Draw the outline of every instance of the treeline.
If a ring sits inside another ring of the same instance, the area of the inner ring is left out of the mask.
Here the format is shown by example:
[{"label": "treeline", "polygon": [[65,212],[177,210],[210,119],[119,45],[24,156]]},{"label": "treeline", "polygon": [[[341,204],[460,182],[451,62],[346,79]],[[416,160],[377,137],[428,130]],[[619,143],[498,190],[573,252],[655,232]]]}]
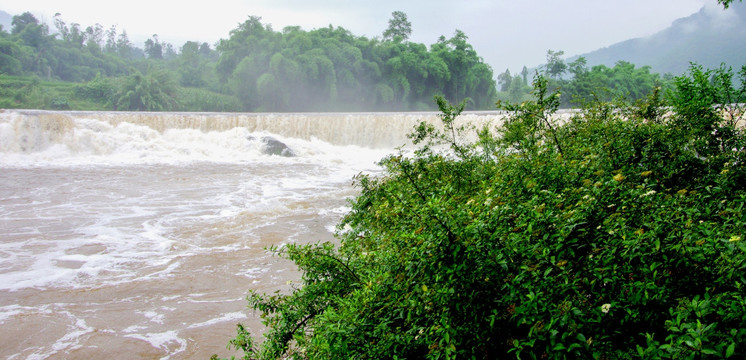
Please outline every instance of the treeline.
[{"label": "treeline", "polygon": [[404,13],[395,11],[381,39],[356,36],[344,28],[331,26],[310,31],[291,26],[277,32],[254,15],[230,32],[229,38],[220,40],[213,49],[208,43],[187,42],[179,49],[153,35],[140,49],[130,41],[126,31],[98,24],[84,28],[77,23],[67,24],[58,13],[54,20],[55,32],[28,12],[14,17],[10,31],[0,28],[0,107],[78,108],[96,108],[120,110],[174,111],[294,111],[419,110],[433,110],[432,96],[440,95],[452,101],[466,100],[470,109],[489,109],[495,106],[496,86],[492,70],[478,55],[462,31],[456,30],[451,38],[442,37],[429,47],[409,41],[411,26]]},{"label": "treeline", "polygon": [[[547,78],[549,89],[558,91],[560,95],[560,106],[564,108],[579,107],[589,102],[606,102],[614,100],[622,100],[626,102],[636,102],[650,95],[656,87],[672,89],[674,76],[670,74],[661,75],[651,72],[650,66],[637,67],[633,64],[625,61],[619,61],[611,68],[604,65],[597,65],[589,68],[585,57],[579,57],[569,63],[563,58],[564,52],[548,50],[545,64],[538,71],[542,72]],[[499,89],[498,100],[516,103],[532,100],[531,88],[528,79],[531,74],[525,66],[520,73],[512,74],[507,70],[496,77]]]}]

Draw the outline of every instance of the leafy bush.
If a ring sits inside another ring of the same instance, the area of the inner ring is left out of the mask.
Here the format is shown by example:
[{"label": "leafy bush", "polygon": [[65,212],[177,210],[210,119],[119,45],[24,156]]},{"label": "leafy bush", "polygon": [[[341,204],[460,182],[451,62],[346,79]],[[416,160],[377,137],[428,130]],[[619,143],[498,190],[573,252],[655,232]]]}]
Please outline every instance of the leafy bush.
[{"label": "leafy bush", "polygon": [[197,111],[220,112],[233,112],[241,110],[241,104],[234,96],[222,94],[199,88],[182,87],[177,89],[176,96],[179,104],[176,110],[183,111]]},{"label": "leafy bush", "polygon": [[161,68],[154,67],[149,69],[145,74],[135,71],[133,75],[121,78],[115,86],[116,89],[113,95],[113,102],[116,110],[143,111],[170,111],[177,108],[177,100],[175,97],[177,89],[175,81],[171,73],[166,70]]},{"label": "leafy bush", "polygon": [[76,85],[74,89],[74,93],[77,97],[88,99],[104,104],[110,104],[114,98],[115,88],[110,78],[103,78],[99,72],[94,79],[84,84]]},{"label": "leafy bush", "polygon": [[[384,175],[356,177],[360,193],[338,228],[341,244],[292,245],[273,250],[296,263],[303,272],[302,285],[285,294],[250,294],[249,307],[260,311],[268,329],[259,345],[242,326],[231,345],[244,350],[247,358],[371,359],[538,358],[744,358],[746,354],[746,250],[744,206],[746,202],[745,139],[743,132],[705,92],[738,92],[726,81],[710,81],[711,75],[733,77],[725,68],[709,74],[694,66],[688,75],[676,79],[676,88],[665,101],[657,91],[633,108],[596,103],[562,124],[553,120],[560,96],[547,93],[547,81],[539,75],[534,84],[536,101],[504,106],[513,114],[496,132],[482,128],[475,143],[463,141],[470,127],[456,128],[453,121],[464,108],[439,100],[444,129],[422,123],[410,137],[420,147],[413,153],[400,152],[382,160]],[[661,105],[673,105],[674,114],[665,117]]]},{"label": "leafy bush", "polygon": [[68,110],[70,109],[70,105],[66,97],[56,97],[51,99],[50,104],[49,106],[53,109],[58,110]]}]

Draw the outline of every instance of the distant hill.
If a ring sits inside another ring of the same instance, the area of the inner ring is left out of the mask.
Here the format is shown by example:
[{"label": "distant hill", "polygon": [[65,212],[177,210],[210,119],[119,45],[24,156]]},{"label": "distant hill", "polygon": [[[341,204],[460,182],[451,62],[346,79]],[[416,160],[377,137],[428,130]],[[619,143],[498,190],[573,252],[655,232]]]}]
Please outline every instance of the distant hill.
[{"label": "distant hill", "polygon": [[[723,62],[737,70],[746,63],[746,3],[733,3],[728,10],[707,6],[690,16],[676,20],[669,28],[648,37],[628,40],[582,55],[590,66],[602,64],[610,67],[620,60],[628,61],[638,66],[648,65],[652,67],[652,71],[662,74],[668,73],[679,75],[687,71],[691,61],[709,68],[716,68]],[[569,62],[577,58],[576,56],[567,60]]]},{"label": "distant hill", "polygon": [[0,10],[0,24],[5,31],[10,32],[11,28],[12,20],[13,15],[10,14],[4,11]]}]

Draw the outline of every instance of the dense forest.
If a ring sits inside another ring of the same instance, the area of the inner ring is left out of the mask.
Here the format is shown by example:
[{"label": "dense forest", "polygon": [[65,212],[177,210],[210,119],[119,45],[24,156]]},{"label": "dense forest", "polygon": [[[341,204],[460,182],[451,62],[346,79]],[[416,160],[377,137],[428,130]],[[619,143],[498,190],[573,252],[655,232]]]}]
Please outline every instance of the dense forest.
[{"label": "dense forest", "polygon": [[[494,110],[496,101],[522,102],[532,99],[530,81],[536,72],[524,67],[520,73],[503,72],[498,74],[479,56],[462,31],[456,30],[450,38],[443,36],[429,46],[408,41],[413,29],[404,12],[395,11],[380,38],[356,36],[344,28],[331,26],[308,31],[294,25],[277,31],[257,17],[251,16],[214,45],[189,41],[178,48],[154,35],[138,47],[130,41],[126,31],[98,24],[84,27],[77,23],[67,24],[59,13],[54,18],[54,30],[30,13],[14,16],[10,30],[0,29],[0,107],[91,110],[275,112],[290,111],[404,111],[435,110],[433,96],[439,95],[454,103],[466,100],[467,110]],[[591,99],[637,101],[659,86],[670,86],[672,76],[652,73],[649,68],[621,61],[612,67],[601,65],[589,67],[582,57],[567,63],[563,52],[548,50],[546,63],[538,70],[547,74],[552,88],[561,90],[561,107],[573,107]]]},{"label": "dense forest", "polygon": [[[343,28],[331,26],[310,31],[291,26],[277,32],[258,17],[251,16],[212,47],[206,43],[187,42],[179,49],[153,35],[141,49],[132,44],[125,31],[113,27],[106,29],[100,24],[84,28],[78,24],[66,24],[59,13],[54,19],[55,32],[28,12],[13,18],[11,31],[0,31],[0,72],[4,90],[0,97],[1,107],[31,107],[52,108],[87,107],[119,110],[254,111],[425,110],[433,108],[432,96],[441,95],[453,101],[467,100],[471,109],[493,108],[496,88],[491,67],[484,63],[470,44],[466,34],[458,30],[449,38],[442,36],[431,47],[408,41],[412,29],[405,13],[395,11],[381,38],[360,37]],[[84,99],[89,104],[70,104],[74,99]],[[58,86],[44,86],[51,81]]]}]

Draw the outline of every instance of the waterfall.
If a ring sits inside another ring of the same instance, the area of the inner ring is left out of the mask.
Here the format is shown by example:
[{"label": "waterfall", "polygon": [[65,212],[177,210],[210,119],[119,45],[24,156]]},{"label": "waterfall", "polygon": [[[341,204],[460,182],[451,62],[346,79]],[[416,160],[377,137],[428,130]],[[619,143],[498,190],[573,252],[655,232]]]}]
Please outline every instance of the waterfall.
[{"label": "waterfall", "polygon": [[[410,113],[242,113],[112,112],[17,110],[0,111],[0,152],[28,153],[45,150],[54,145],[70,140],[70,135],[76,132],[104,133],[117,129],[121,132],[138,131],[143,133],[130,135],[138,137],[159,136],[170,130],[197,130],[203,133],[224,132],[236,129],[242,129],[251,133],[267,133],[289,138],[308,140],[319,140],[333,145],[344,146],[352,145],[370,148],[394,148],[408,143],[407,135],[422,121],[439,125],[438,113],[432,112]],[[497,112],[474,112],[461,115],[457,121],[480,125],[499,122],[503,116]],[[156,132],[150,135],[144,133],[147,129]],[[67,144],[73,148],[77,144]]]}]

